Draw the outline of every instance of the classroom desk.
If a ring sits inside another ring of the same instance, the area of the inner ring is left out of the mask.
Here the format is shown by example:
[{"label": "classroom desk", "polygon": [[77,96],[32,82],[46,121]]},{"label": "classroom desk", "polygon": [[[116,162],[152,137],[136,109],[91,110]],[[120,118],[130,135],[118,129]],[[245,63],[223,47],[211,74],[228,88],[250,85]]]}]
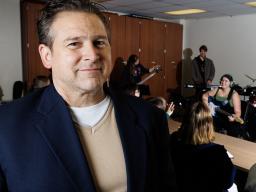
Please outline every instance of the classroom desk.
[{"label": "classroom desk", "polygon": [[[237,138],[222,134],[218,133],[215,133],[215,140],[214,142],[218,144],[224,145],[227,150],[235,157],[231,159],[233,163],[238,169],[248,172],[251,166],[256,163],[256,143]],[[180,126],[181,123],[173,120],[169,120],[168,125],[169,123],[169,129],[170,133],[174,133],[173,132],[178,130]]]}]

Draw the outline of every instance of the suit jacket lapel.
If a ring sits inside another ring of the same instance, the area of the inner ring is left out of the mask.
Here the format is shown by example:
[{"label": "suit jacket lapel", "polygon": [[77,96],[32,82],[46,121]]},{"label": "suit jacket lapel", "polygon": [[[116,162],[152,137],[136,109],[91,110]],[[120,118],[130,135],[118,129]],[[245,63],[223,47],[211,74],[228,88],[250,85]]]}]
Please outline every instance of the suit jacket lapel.
[{"label": "suit jacket lapel", "polygon": [[146,173],[147,157],[146,150],[147,152],[146,143],[147,143],[146,138],[146,133],[142,126],[136,117],[137,117],[131,107],[132,103],[128,103],[127,104],[128,100],[120,100],[121,97],[119,97],[112,92],[111,96],[114,103],[115,114],[123,148],[126,164],[127,178],[128,192],[140,191],[144,191]]},{"label": "suit jacket lapel", "polygon": [[41,114],[35,126],[39,131],[52,152],[65,171],[67,177],[73,185],[77,192],[86,191],[96,191],[87,161],[82,148],[79,138],[73,125],[69,111],[60,95],[56,91],[53,86],[49,86],[44,92],[40,104],[39,102],[38,111]]},{"label": "suit jacket lapel", "polygon": [[[88,163],[79,140],[79,138],[73,125],[69,111],[60,95],[58,94],[53,86],[49,86],[44,92],[41,100],[38,106],[38,114],[36,116],[36,121],[35,126],[39,131],[48,146],[66,173],[67,177],[74,187],[75,190],[80,192],[82,191],[91,192],[96,191]],[[127,177],[128,192],[140,191],[144,191],[147,161],[147,146],[146,148],[147,141],[146,132],[142,126],[140,118],[139,122],[131,106],[134,103],[126,103],[129,101],[121,99],[114,94],[110,94],[113,101],[117,123],[123,148],[126,165]]]}]

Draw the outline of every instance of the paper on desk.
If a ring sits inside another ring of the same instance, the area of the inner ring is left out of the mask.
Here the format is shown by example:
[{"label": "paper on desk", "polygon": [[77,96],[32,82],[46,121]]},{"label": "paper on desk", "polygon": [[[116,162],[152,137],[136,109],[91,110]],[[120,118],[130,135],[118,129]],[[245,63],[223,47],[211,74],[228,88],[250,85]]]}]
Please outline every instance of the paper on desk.
[{"label": "paper on desk", "polygon": [[228,157],[232,159],[234,158],[233,154],[232,154],[228,151],[227,150]]}]

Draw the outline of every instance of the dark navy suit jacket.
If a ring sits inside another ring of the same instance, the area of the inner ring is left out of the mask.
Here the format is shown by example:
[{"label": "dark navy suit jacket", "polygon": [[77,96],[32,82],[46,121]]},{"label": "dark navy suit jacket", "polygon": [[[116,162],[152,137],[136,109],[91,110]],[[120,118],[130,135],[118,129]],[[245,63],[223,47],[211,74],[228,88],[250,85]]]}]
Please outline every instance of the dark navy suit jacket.
[{"label": "dark navy suit jacket", "polygon": [[[76,132],[67,106],[65,102],[52,85],[51,86],[31,94],[23,98],[0,107],[0,191],[29,192],[92,192],[96,191],[93,179],[89,169],[87,160],[80,143],[79,138]],[[118,127],[124,152],[126,166],[128,190],[129,192],[158,191],[175,191],[175,181],[173,177],[168,145],[168,132],[166,118],[164,113],[136,98],[128,96],[120,96],[110,92],[110,96],[114,104],[115,113]]]}]

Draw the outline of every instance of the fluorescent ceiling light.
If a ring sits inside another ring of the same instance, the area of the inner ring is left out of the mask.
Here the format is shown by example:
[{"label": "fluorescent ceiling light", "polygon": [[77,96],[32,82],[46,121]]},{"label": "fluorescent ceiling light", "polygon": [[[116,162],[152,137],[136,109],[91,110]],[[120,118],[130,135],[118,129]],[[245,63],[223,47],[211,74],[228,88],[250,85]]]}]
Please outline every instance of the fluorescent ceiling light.
[{"label": "fluorescent ceiling light", "polygon": [[165,12],[166,14],[177,15],[181,15],[192,14],[203,13],[207,11],[200,9],[186,9],[185,10],[181,10],[173,11]]},{"label": "fluorescent ceiling light", "polygon": [[245,5],[256,7],[256,2],[248,2],[244,4],[247,4]]}]

